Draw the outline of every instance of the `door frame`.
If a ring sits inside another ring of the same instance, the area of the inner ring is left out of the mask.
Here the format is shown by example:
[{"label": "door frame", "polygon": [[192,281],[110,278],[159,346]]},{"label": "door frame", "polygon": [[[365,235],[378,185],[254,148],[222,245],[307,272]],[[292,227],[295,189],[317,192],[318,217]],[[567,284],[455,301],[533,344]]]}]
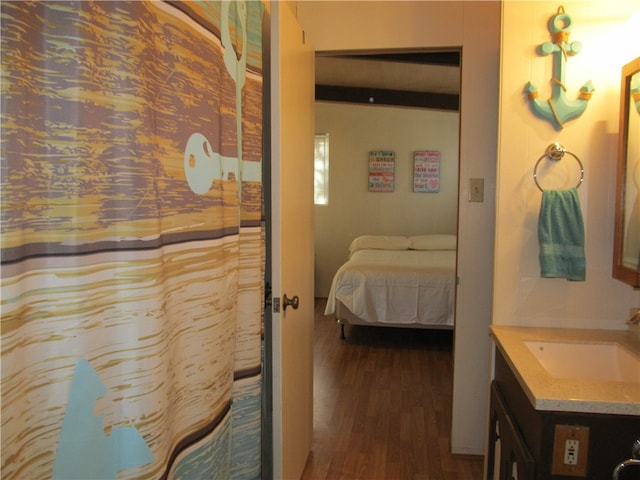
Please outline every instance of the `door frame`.
[{"label": "door frame", "polygon": [[266,480],[273,479],[273,363],[272,286],[272,257],[271,253],[273,225],[271,211],[272,206],[271,139],[272,130],[271,125],[271,18],[269,9],[265,9],[262,28],[263,64],[263,116],[262,175],[263,211],[265,238],[264,306],[263,333],[262,345],[263,349],[262,368],[263,374],[262,385],[261,472],[261,479]]}]

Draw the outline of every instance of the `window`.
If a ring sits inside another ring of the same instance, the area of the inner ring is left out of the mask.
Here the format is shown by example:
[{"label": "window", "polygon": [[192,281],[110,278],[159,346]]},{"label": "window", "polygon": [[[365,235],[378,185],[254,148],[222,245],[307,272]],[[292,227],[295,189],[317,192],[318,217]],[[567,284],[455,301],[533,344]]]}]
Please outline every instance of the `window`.
[{"label": "window", "polygon": [[329,134],[315,134],[314,162],[314,204],[319,205],[328,205],[329,181]]}]

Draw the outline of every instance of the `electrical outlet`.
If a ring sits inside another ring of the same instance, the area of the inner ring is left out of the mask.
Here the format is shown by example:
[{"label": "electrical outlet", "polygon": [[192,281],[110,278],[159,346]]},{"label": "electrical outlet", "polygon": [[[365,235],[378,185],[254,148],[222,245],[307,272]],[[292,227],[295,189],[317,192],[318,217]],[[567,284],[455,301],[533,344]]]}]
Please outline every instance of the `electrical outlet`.
[{"label": "electrical outlet", "polygon": [[579,441],[574,439],[565,440],[564,463],[566,465],[577,465],[579,456]]},{"label": "electrical outlet", "polygon": [[552,475],[559,475],[579,477],[586,477],[587,468],[589,437],[589,427],[572,425],[555,425],[555,430],[552,465]]}]

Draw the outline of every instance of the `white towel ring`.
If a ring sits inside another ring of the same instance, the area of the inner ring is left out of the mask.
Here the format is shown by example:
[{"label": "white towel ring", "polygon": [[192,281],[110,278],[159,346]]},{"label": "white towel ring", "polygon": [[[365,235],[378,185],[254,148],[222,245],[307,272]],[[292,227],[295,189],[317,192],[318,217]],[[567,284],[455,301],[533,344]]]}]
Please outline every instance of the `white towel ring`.
[{"label": "white towel ring", "polygon": [[534,182],[540,191],[544,192],[538,181],[537,174],[537,170],[540,163],[544,158],[548,158],[553,161],[560,161],[566,153],[570,155],[578,162],[580,169],[580,178],[575,188],[579,188],[584,179],[584,168],[582,163],[576,155],[565,149],[560,143],[556,142],[547,147],[544,154],[536,161],[533,173]]}]

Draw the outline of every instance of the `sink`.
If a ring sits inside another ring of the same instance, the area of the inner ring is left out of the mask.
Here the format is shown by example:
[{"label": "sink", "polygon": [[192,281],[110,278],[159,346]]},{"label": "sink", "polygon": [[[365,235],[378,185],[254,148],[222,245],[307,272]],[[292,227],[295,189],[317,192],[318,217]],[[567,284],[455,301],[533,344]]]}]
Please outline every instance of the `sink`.
[{"label": "sink", "polygon": [[595,343],[563,342],[524,340],[525,344],[535,357],[550,375],[556,378],[599,381],[640,382],[640,359],[618,344],[614,343]]}]

